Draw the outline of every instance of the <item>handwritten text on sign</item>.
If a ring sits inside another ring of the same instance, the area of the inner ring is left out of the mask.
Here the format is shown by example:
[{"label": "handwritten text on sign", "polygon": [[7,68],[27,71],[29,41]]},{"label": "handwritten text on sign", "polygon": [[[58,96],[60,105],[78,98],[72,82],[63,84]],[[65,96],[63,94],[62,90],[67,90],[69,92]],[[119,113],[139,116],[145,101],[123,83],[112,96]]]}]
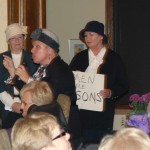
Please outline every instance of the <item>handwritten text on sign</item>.
[{"label": "handwritten text on sign", "polygon": [[104,75],[88,73],[76,71],[72,72],[74,73],[76,88],[77,100],[77,104],[79,108],[79,109],[83,109],[95,111],[103,111],[103,100],[101,96],[100,95],[100,90],[104,89]]}]

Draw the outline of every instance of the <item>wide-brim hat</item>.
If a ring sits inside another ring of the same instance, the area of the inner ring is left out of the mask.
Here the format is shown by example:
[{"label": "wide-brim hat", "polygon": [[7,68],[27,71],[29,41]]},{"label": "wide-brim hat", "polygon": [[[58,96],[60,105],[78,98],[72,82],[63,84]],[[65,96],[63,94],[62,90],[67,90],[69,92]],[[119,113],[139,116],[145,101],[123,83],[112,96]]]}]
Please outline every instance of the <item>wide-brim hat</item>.
[{"label": "wide-brim hat", "polygon": [[6,39],[7,41],[13,37],[14,36],[19,34],[23,34],[25,37],[25,39],[28,33],[27,30],[27,26],[18,25],[20,24],[18,23],[14,23],[12,24],[7,26],[6,31],[5,29]]},{"label": "wide-brim hat", "polygon": [[30,38],[31,36],[31,39],[40,41],[42,42],[53,49],[54,51],[58,53],[59,51],[59,40],[55,33],[52,32],[46,29],[39,28],[37,29],[36,30],[32,32]]},{"label": "wide-brim hat", "polygon": [[104,36],[105,35],[104,32],[104,24],[97,21],[91,21],[87,23],[84,29],[82,29],[79,33],[79,35],[80,39],[84,39],[85,35],[86,30],[87,31],[92,32],[94,32],[100,35]]}]

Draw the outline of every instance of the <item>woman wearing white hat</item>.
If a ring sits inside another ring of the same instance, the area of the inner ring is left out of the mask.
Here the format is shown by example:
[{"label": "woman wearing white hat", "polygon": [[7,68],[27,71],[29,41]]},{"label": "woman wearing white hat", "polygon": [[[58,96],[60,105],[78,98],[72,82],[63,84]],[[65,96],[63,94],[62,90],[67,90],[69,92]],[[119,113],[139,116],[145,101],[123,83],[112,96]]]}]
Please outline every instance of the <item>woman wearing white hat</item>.
[{"label": "woman wearing white hat", "polygon": [[[25,64],[27,69],[30,74],[33,74],[37,68],[37,65],[34,64],[32,60],[31,53],[27,51],[24,50],[24,42],[26,38],[27,34],[27,28],[26,26],[22,26],[17,23],[13,23],[13,24],[7,26],[6,31],[5,29],[6,39],[9,46],[9,50],[5,52],[0,54],[0,99],[2,103],[1,102],[2,118],[2,127],[5,128],[11,128],[17,118],[21,116],[20,114],[13,112],[12,111],[12,110],[18,112],[20,111],[20,102],[18,97],[19,93],[17,89],[9,83],[11,80],[15,75],[15,68],[17,68],[20,63],[24,63]],[[12,120],[6,121],[8,119],[6,119],[8,114],[11,114],[12,116]],[[10,96],[11,94],[14,98],[14,101],[10,101]],[[3,102],[4,106],[2,104]]]}]

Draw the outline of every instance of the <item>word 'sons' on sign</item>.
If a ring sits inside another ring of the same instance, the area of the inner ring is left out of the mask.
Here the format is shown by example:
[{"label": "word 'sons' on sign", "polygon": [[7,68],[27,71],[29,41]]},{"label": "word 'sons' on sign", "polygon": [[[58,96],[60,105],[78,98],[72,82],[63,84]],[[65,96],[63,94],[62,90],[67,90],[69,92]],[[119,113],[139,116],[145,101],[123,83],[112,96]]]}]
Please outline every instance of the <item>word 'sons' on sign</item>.
[{"label": "word 'sons' on sign", "polygon": [[76,90],[77,98],[77,104],[80,110],[81,109],[82,109],[94,111],[104,111],[104,101],[100,95],[100,90],[102,90],[104,89],[105,75],[99,74],[86,73],[86,72],[73,71],[75,79]]}]

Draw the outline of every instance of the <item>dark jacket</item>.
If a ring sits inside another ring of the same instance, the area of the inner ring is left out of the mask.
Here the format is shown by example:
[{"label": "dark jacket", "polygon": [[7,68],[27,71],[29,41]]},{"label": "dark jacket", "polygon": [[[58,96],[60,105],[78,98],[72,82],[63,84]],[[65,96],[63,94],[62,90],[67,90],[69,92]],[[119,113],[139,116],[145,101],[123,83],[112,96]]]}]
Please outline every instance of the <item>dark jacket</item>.
[{"label": "dark jacket", "polygon": [[[106,74],[107,76],[107,82],[106,87],[112,90],[113,92],[112,98],[116,98],[116,99],[121,96],[126,92],[128,91],[129,87],[128,78],[126,72],[126,70],[124,66],[123,62],[121,58],[118,54],[111,50],[108,50],[108,51],[106,54],[104,61],[104,63],[99,66],[98,74]],[[82,51],[76,55],[73,59],[70,64],[70,68],[74,71],[80,71],[85,72],[85,71],[89,64],[88,49]]]},{"label": "dark jacket", "polygon": [[[13,88],[14,87],[8,84],[7,86],[6,83],[3,81],[6,81],[10,75],[9,76],[9,72],[5,68],[3,65],[3,55],[6,55],[12,58],[11,53],[11,51],[9,50],[0,54],[0,92],[6,91],[12,95],[14,94]],[[33,64],[31,53],[32,52],[30,52],[23,50],[23,62],[25,65],[28,72],[32,75],[35,74],[33,73],[37,70],[38,64],[37,66],[34,62]]]},{"label": "dark jacket", "polygon": [[74,76],[71,70],[67,64],[58,56],[47,66],[46,71],[46,77],[45,77],[40,80],[48,82],[49,84],[52,88],[56,97],[56,100],[59,94],[63,94],[68,95],[71,99],[72,102],[77,100],[76,99],[75,86]]},{"label": "dark jacket", "polygon": [[[7,92],[13,96],[14,94],[14,90],[13,86],[5,83],[5,82],[8,78],[10,76],[8,71],[7,70],[3,65],[3,55],[6,55],[12,58],[11,51],[9,50],[0,54],[0,92],[6,91]],[[10,111],[5,110],[4,107],[3,103],[0,100],[0,110],[2,113],[2,127],[5,128],[11,128],[16,120],[21,117],[23,117],[20,114]],[[34,64],[32,60],[31,54],[32,53],[24,50],[22,51],[23,57],[23,63],[25,64],[26,68],[31,75],[37,70],[38,65]],[[10,115],[9,119],[7,119],[8,115]],[[20,81],[20,84],[22,84],[24,83]]]},{"label": "dark jacket", "polygon": [[[80,111],[80,115],[82,122],[83,130],[89,129],[89,131],[91,130],[95,130],[95,132],[102,131],[111,131],[113,127],[113,122],[115,107],[115,101],[129,90],[129,86],[128,79],[124,65],[121,58],[118,54],[111,50],[107,50],[105,57],[104,55],[104,60],[103,64],[100,65],[98,69],[98,74],[105,74],[107,79],[106,85],[106,89],[107,88],[112,90],[112,94],[111,98],[107,99],[106,100],[106,109],[104,112],[100,112],[85,110],[81,109]],[[88,67],[89,63],[88,49],[86,49],[77,54],[73,59],[70,64],[70,69],[71,67],[72,71],[80,71],[85,72],[86,68]]]},{"label": "dark jacket", "polygon": [[[59,94],[63,94],[68,95],[71,99],[72,103],[74,101],[76,101],[75,84],[74,77],[72,72],[68,65],[58,56],[46,67],[46,77],[45,77],[40,80],[45,81],[50,85],[50,86],[53,91],[56,100]],[[21,89],[23,85],[20,84],[21,81],[19,80],[17,80],[16,85],[17,88],[20,89]]]},{"label": "dark jacket", "polygon": [[46,112],[51,114],[55,116],[57,119],[59,123],[65,131],[68,131],[68,128],[67,123],[64,116],[62,109],[59,104],[55,101],[54,102],[50,104],[38,106],[36,105],[29,106],[31,107],[28,109],[28,114],[30,114],[36,112]]}]

